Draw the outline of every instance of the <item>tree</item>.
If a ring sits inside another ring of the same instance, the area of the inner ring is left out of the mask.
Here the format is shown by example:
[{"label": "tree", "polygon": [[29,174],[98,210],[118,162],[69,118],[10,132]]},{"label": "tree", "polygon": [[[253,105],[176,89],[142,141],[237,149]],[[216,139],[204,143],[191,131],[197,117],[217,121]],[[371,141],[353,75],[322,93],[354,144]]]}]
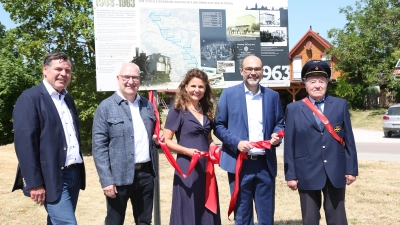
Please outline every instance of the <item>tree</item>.
[{"label": "tree", "polygon": [[13,142],[13,134],[12,113],[14,105],[20,93],[33,85],[36,81],[35,77],[26,73],[27,69],[25,68],[21,58],[16,55],[14,49],[10,48],[9,41],[5,27],[0,22],[0,93],[0,145],[4,145]]},{"label": "tree", "polygon": [[[94,36],[93,9],[91,0],[76,0],[72,1],[50,0],[38,1],[16,0],[12,1],[4,0],[0,0],[5,10],[9,12],[11,19],[19,25],[10,31],[10,35],[15,41],[13,45],[20,55],[26,69],[26,73],[42,77],[40,69],[43,58],[48,52],[56,51],[63,51],[72,58],[74,65],[72,81],[67,90],[75,100],[79,114],[81,131],[82,149],[85,152],[91,152],[91,130],[94,111],[101,100],[110,94],[96,92],[95,59]],[[28,68],[36,68],[36,70],[30,69]]]},{"label": "tree", "polygon": [[350,106],[359,108],[363,107],[364,94],[367,87],[378,85],[384,89],[395,90],[399,84],[394,81],[392,75],[395,64],[399,58],[396,55],[400,46],[400,1],[396,0],[361,0],[356,2],[355,7],[349,6],[340,9],[340,13],[345,14],[348,22],[343,29],[332,28],[328,33],[328,37],[333,39],[332,43],[334,46],[328,53],[336,56],[341,60],[335,65],[335,69],[343,71],[342,75],[338,80],[337,88],[335,92],[338,96],[346,98],[349,102]]}]

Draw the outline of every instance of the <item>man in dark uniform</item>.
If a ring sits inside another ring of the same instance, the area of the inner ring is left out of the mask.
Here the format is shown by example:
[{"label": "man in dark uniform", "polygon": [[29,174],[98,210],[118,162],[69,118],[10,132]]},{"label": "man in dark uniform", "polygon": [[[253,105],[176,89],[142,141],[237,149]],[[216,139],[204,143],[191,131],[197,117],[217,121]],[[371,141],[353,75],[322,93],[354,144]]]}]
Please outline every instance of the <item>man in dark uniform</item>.
[{"label": "man in dark uniform", "polygon": [[[326,221],[328,225],[336,224],[345,225],[347,221],[344,202],[345,198],[345,187],[355,181],[358,174],[358,166],[356,148],[349,114],[347,100],[330,96],[326,94],[327,87],[331,74],[330,66],[324,61],[313,60],[306,63],[303,68],[301,74],[308,96],[303,100],[292,103],[287,106],[285,122],[286,126],[284,142],[284,160],[285,178],[290,189],[299,191],[303,224],[319,224],[320,216],[320,209],[322,204],[321,191],[324,196],[323,206],[325,211]],[[330,121],[331,129],[320,121]]]}]

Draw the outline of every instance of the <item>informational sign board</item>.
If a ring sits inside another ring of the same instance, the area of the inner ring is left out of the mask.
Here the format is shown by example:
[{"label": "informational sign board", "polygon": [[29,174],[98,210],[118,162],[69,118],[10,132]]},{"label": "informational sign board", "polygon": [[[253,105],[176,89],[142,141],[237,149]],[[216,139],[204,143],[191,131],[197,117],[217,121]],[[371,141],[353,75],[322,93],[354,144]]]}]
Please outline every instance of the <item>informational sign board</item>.
[{"label": "informational sign board", "polygon": [[131,61],[135,62],[141,69],[141,90],[176,89],[188,70],[194,68],[199,68],[207,73],[213,87],[218,88],[225,88],[243,82],[239,69],[242,61],[246,56],[253,55],[260,57],[263,63],[263,79],[260,84],[269,87],[281,87],[290,86],[288,47],[288,0],[200,0],[196,1],[170,0],[93,0],[94,12],[97,91],[115,91],[117,83],[116,79],[121,63]]}]

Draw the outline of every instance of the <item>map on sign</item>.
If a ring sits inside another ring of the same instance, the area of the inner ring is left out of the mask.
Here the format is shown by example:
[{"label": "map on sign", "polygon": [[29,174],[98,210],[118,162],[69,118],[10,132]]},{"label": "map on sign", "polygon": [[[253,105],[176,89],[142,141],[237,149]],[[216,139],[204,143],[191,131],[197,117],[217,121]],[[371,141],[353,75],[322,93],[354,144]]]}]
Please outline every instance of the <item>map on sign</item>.
[{"label": "map on sign", "polygon": [[199,67],[200,61],[200,49],[197,47],[200,45],[199,32],[199,24],[198,20],[199,16],[199,11],[195,9],[147,9],[145,8],[140,11],[140,39],[142,48],[138,50],[146,55],[159,54],[168,58],[173,58],[174,62],[169,75],[171,82],[179,82],[185,74],[188,69],[196,68]]}]

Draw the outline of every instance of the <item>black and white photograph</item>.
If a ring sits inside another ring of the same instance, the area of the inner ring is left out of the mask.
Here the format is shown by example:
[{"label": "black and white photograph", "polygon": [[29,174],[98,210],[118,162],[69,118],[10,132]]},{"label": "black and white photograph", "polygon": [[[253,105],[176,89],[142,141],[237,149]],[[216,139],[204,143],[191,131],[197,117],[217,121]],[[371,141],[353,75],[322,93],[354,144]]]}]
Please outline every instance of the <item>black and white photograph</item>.
[{"label": "black and white photograph", "polygon": [[138,65],[141,71],[141,75],[140,84],[144,86],[148,86],[150,85],[167,83],[171,81],[170,77],[171,69],[171,61],[170,57],[160,53],[155,53],[147,55],[147,54],[143,52],[139,53],[139,48],[136,48],[136,54],[131,61]]},{"label": "black and white photograph", "polygon": [[260,36],[261,46],[287,46],[287,28],[285,27],[261,27]]},{"label": "black and white photograph", "polygon": [[210,84],[212,87],[216,87],[221,86],[225,84],[225,82],[224,78],[223,73],[219,73],[216,68],[206,67],[201,67],[201,70],[205,72],[207,75],[210,82]]},{"label": "black and white photograph", "polygon": [[265,11],[260,11],[260,26],[275,26],[279,27],[281,25],[280,18],[280,11],[273,11],[267,10]]},{"label": "black and white photograph", "polygon": [[221,40],[209,40],[203,39],[201,42],[201,66],[204,67],[212,67],[216,68],[217,66],[217,61],[230,61],[235,60],[236,47],[234,42],[232,42]]},{"label": "black and white photograph", "polygon": [[234,73],[235,71],[235,61],[217,61],[217,73]]}]

